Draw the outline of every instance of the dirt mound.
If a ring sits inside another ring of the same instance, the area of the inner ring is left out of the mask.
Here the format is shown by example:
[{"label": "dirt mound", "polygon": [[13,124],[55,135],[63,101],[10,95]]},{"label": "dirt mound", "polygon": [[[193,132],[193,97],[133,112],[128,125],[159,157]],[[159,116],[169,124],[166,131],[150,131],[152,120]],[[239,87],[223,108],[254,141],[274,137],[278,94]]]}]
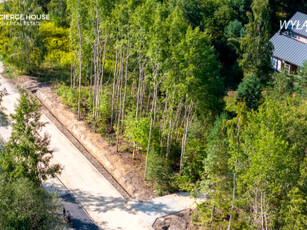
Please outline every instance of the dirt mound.
[{"label": "dirt mound", "polygon": [[191,215],[192,211],[193,210],[190,209],[174,214],[163,217],[157,219],[154,224],[153,227],[155,230],[192,230],[193,228],[192,224],[191,223]]}]

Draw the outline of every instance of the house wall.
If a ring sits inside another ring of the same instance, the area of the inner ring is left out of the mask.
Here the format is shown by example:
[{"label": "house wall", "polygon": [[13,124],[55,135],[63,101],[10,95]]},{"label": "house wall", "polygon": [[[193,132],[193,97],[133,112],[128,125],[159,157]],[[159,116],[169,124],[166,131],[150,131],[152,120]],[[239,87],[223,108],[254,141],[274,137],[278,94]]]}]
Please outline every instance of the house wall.
[{"label": "house wall", "polygon": [[277,58],[277,57],[272,56],[271,59],[271,65],[273,69],[279,72],[281,71],[282,67],[282,60]]},{"label": "house wall", "polygon": [[290,69],[291,73],[297,73],[297,68],[299,68],[295,65],[291,64],[291,71]]},{"label": "house wall", "polygon": [[279,72],[282,72],[280,71],[284,68],[287,69],[289,73],[295,73],[297,72],[297,68],[298,68],[296,65],[289,63],[276,57],[272,56],[271,59],[271,65],[273,69]]}]

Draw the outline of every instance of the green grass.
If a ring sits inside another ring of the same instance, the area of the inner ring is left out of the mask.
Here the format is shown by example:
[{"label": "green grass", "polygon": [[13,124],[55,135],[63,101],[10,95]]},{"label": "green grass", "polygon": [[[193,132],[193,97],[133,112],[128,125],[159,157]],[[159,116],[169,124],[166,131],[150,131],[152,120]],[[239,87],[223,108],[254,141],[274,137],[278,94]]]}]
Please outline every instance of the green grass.
[{"label": "green grass", "polygon": [[36,77],[37,81],[47,83],[56,84],[60,84],[64,83],[65,84],[69,84],[70,82],[70,70],[68,69],[51,67],[44,65],[42,65],[40,69],[35,73],[32,74],[32,76]]},{"label": "green grass", "polygon": [[5,58],[0,54],[0,60],[3,64],[4,68],[4,72],[3,73],[4,77],[12,79],[17,77],[20,73],[16,67],[7,62]]}]

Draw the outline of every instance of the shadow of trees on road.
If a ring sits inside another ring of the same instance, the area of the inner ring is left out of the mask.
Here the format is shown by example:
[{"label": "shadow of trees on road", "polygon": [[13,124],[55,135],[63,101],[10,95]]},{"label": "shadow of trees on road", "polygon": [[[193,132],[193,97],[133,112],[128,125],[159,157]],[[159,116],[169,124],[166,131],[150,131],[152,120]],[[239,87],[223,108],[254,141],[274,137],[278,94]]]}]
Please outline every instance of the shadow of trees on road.
[{"label": "shadow of trees on road", "polygon": [[[174,209],[174,205],[168,205],[167,202],[163,202],[163,199],[155,199],[143,202],[130,202],[120,197],[112,197],[100,195],[94,195],[78,190],[73,190],[72,192],[78,200],[78,201],[82,203],[86,203],[87,206],[91,206],[93,208],[92,210],[99,212],[107,212],[116,209],[136,215],[139,212],[152,216],[152,215],[167,214],[179,211]],[[189,195],[183,193],[178,195],[185,197]]]},{"label": "shadow of trees on road", "polygon": [[71,191],[78,200],[79,202],[84,203],[88,206],[92,207],[92,210],[105,213],[105,212],[117,209],[121,211],[127,212],[131,214],[136,214],[135,210],[130,206],[129,206],[127,201],[124,198],[120,197],[112,197],[100,195],[95,195],[81,191],[77,189]]},{"label": "shadow of trees on road", "polygon": [[67,211],[68,209],[71,215],[72,223],[72,227],[73,229],[92,230],[100,230],[100,229],[90,218],[87,214],[82,208],[76,200],[71,194],[67,193],[67,194],[60,196],[62,200],[64,206]]}]

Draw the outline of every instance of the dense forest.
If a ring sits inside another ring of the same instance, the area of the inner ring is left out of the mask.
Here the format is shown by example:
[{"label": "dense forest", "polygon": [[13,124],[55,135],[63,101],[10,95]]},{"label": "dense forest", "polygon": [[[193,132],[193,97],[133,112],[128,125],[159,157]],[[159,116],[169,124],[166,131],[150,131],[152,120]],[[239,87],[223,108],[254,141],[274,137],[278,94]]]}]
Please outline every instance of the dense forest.
[{"label": "dense forest", "polygon": [[118,152],[127,147],[133,159],[138,154],[143,154],[145,167],[144,178],[152,184],[159,195],[180,190],[190,192],[195,195],[206,194],[208,199],[197,208],[193,215],[195,225],[210,229],[307,229],[307,90],[307,63],[295,73],[275,72],[269,67],[273,47],[269,40],[279,29],[280,20],[289,19],[296,11],[307,13],[307,3],[303,0],[147,0],[12,0],[0,5],[0,13],[21,14],[49,14],[51,19],[31,26],[0,24],[0,53],[3,60],[21,71],[51,83],[62,100],[75,111],[79,119],[87,121],[90,126],[116,146]]}]

